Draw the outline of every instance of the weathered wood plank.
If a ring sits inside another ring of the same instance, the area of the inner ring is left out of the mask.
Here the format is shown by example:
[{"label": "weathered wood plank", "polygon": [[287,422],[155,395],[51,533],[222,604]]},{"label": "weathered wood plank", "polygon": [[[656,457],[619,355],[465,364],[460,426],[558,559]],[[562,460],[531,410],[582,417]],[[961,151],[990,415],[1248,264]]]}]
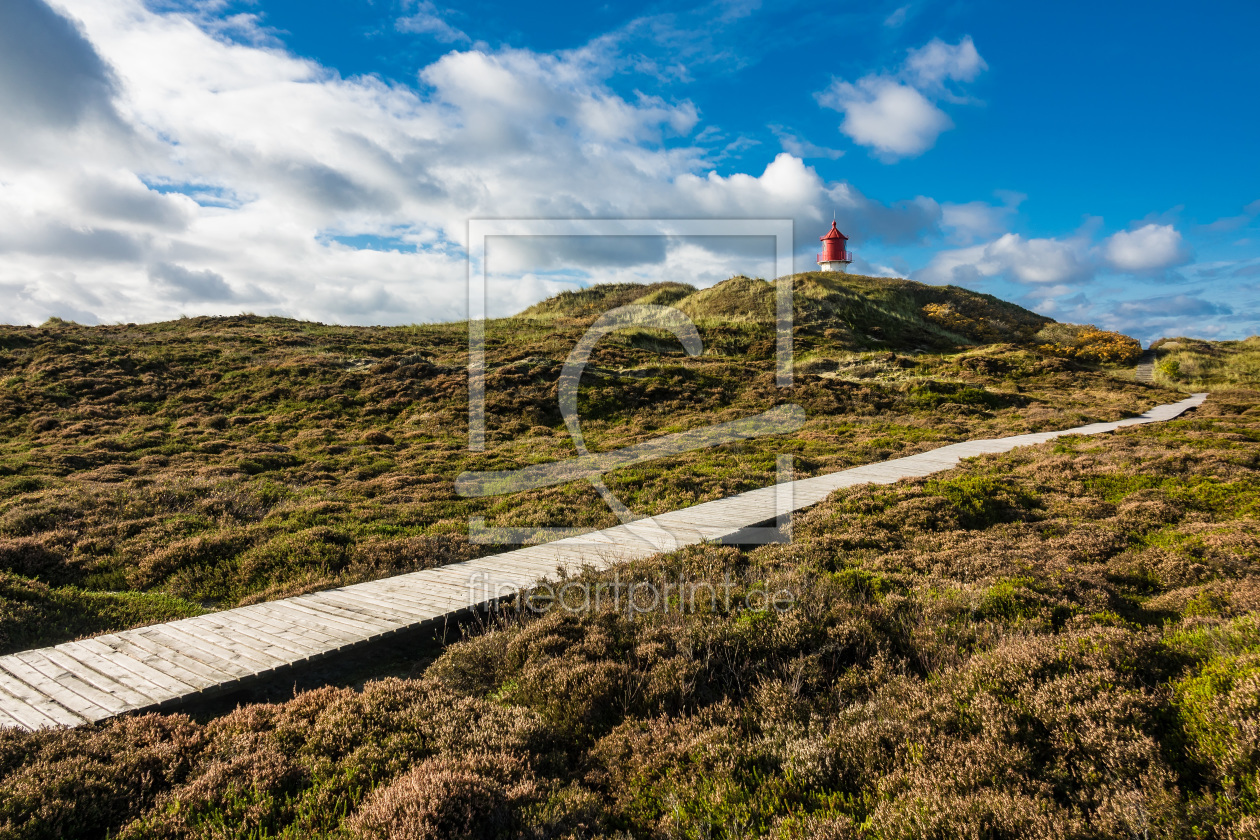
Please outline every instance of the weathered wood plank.
[{"label": "weathered wood plank", "polygon": [[[34,689],[33,694],[67,710],[77,717],[87,721],[99,720],[112,714],[111,709],[100,706],[75,692],[15,656],[9,656],[0,661],[0,667],[11,677]],[[39,709],[48,715],[49,711],[40,705]],[[31,699],[24,698],[29,704],[33,704]]]},{"label": "weathered wood plank", "polygon": [[388,608],[381,605],[370,604],[352,595],[336,590],[329,590],[318,593],[318,598],[312,597],[307,603],[335,607],[353,614],[361,620],[387,622],[390,629],[408,625],[421,620],[413,612],[397,607]]},{"label": "weathered wood plank", "polygon": [[188,659],[202,663],[209,667],[230,675],[235,680],[249,677],[257,673],[257,666],[252,664],[252,660],[234,651],[223,651],[172,625],[153,625],[136,632],[138,636],[166,646],[179,652]]},{"label": "weathered wood plank", "polygon": [[314,620],[327,622],[336,627],[344,627],[357,632],[362,640],[366,640],[392,634],[397,629],[396,625],[384,625],[380,623],[370,623],[331,604],[326,604],[312,600],[304,596],[303,599],[291,599],[286,601],[286,606],[304,613]]},{"label": "weathered wood plank", "polygon": [[300,643],[312,647],[337,648],[358,637],[332,633],[325,629],[316,629],[304,623],[300,614],[289,611],[277,612],[263,604],[226,611],[237,617],[246,620],[269,632],[293,639],[295,643]]},{"label": "weathered wood plank", "polygon": [[86,655],[94,655],[119,671],[127,671],[154,687],[154,700],[160,702],[198,694],[199,689],[180,680],[170,674],[168,670],[160,670],[151,666],[134,655],[116,650],[102,644],[96,639],[87,639],[76,642],[68,643],[58,647],[77,659]]},{"label": "weathered wood plank", "polygon": [[29,728],[35,729],[47,726],[77,726],[90,720],[74,713],[54,701],[47,695],[5,671],[0,670],[0,690],[14,699],[14,703],[5,705],[12,715],[25,721]]},{"label": "weathered wood plank", "polygon": [[266,670],[286,664],[287,660],[284,651],[268,644],[241,637],[221,634],[214,627],[214,621],[202,618],[166,624],[164,629],[177,630],[200,643],[201,647],[217,653],[231,661],[238,662],[248,667],[251,662],[254,667]]},{"label": "weathered wood plank", "polygon": [[370,606],[379,605],[383,608],[406,610],[412,617],[413,622],[421,622],[441,615],[448,611],[449,607],[422,593],[407,587],[400,587],[392,589],[378,588],[370,589],[363,587],[352,592],[342,591],[343,596],[356,599]]},{"label": "weathered wood plank", "polygon": [[231,609],[204,616],[211,628],[223,635],[234,635],[252,645],[262,644],[284,652],[284,659],[290,663],[303,662],[324,652],[324,647],[307,642],[295,640],[282,634],[274,634],[264,627],[260,627],[260,623],[233,616]]},{"label": "weathered wood plank", "polygon": [[418,623],[439,614],[434,612],[435,607],[431,604],[422,605],[408,602],[404,597],[396,598],[391,602],[383,597],[373,597],[369,594],[361,591],[334,590],[326,593],[331,598],[335,597],[335,603],[354,607],[370,615],[376,615],[389,618],[403,625]]},{"label": "weathered wood plank", "polygon": [[360,641],[362,637],[361,631],[334,627],[328,623],[315,620],[307,613],[290,607],[286,600],[254,605],[243,609],[249,609],[251,615],[255,615],[279,625],[288,625],[299,629],[310,637],[339,648]]},{"label": "weathered wood plank", "polygon": [[[106,696],[116,698],[122,703],[122,711],[150,706],[155,698],[144,692],[137,690],[130,685],[131,680],[121,677],[125,672],[102,663],[101,668],[95,668],[57,648],[49,648],[40,651],[50,662],[99,691]],[[66,679],[53,675],[60,683],[67,684]]]},{"label": "weathered wood plank", "polygon": [[173,647],[164,640],[149,638],[140,631],[144,628],[118,634],[95,637],[94,641],[100,642],[119,652],[140,660],[154,669],[168,674],[182,682],[202,691],[218,686],[231,685],[238,679],[234,674],[208,666],[200,660],[187,656],[177,646]]}]

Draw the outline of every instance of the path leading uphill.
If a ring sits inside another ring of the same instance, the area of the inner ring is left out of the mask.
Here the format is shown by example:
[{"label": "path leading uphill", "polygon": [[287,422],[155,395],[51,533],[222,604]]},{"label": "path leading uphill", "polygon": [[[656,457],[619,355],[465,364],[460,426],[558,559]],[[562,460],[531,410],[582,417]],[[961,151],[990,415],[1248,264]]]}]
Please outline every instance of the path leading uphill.
[{"label": "path leading uphill", "polygon": [[224,692],[244,682],[408,630],[530,587],[541,578],[590,566],[601,568],[707,540],[720,540],[820,501],[837,489],[866,483],[885,484],[951,469],[962,459],[986,453],[997,453],[1071,434],[1099,434],[1127,426],[1169,420],[1202,403],[1203,393],[1177,403],[1159,406],[1138,417],[1063,430],[954,444],[919,454],[768,487],[624,525],[488,557],[375,581],[184,619],[0,657],[0,727],[37,728],[80,725],[129,712],[167,707],[188,699]]},{"label": "path leading uphill", "polygon": [[1154,365],[1156,357],[1155,351],[1151,349],[1147,349],[1142,354],[1136,367],[1135,376],[1136,381],[1146,383],[1154,383]]}]

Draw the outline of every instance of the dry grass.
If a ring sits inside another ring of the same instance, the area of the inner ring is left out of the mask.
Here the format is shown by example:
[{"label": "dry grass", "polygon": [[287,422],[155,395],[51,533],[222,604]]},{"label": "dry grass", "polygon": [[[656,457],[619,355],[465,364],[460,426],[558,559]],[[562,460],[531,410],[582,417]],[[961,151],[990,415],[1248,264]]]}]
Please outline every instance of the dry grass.
[{"label": "dry grass", "polygon": [[1155,380],[1167,386],[1195,391],[1224,388],[1253,387],[1260,383],[1260,335],[1238,341],[1212,342],[1186,338],[1163,339],[1153,344],[1151,349],[1156,352]]}]

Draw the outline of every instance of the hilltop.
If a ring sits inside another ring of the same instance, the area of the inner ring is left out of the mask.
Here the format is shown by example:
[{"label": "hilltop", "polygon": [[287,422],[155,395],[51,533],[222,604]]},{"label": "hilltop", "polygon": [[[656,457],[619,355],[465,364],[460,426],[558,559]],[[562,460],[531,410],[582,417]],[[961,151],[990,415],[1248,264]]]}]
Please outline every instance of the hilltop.
[{"label": "hilltop", "polygon": [[[1062,324],[996,297],[953,286],[932,286],[905,279],[819,272],[810,272],[793,276],[794,330],[811,347],[810,337],[824,337],[827,349],[866,350],[880,348],[938,352],[971,345],[1006,343],[1039,348],[1044,352],[1095,362],[1133,363],[1141,353],[1140,345],[1133,339],[1087,326]],[[586,321],[609,309],[630,304],[672,305],[686,313],[696,324],[715,330],[741,328],[751,332],[771,330],[775,321],[775,286],[766,280],[739,276],[702,290],[680,283],[599,285],[560,294],[528,308],[516,317],[544,321]]]},{"label": "hilltop", "polygon": [[[756,414],[787,398],[774,384],[774,335],[769,316],[771,284],[739,276],[712,288],[601,286],[556,297],[487,326],[487,453],[468,453],[466,327],[460,323],[393,328],[339,327],[265,317],[191,318],[156,324],[89,327],[54,320],[38,328],[0,326],[0,650],[10,650],[444,563],[493,549],[468,543],[467,518],[481,515],[496,525],[606,527],[617,521],[588,484],[570,485],[487,499],[459,498],[452,479],[467,469],[498,469],[568,457],[574,450],[557,408],[556,385],[562,362],[589,322],[608,308],[641,299],[680,307],[698,322],[706,350],[690,358],[671,334],[629,329],[601,341],[583,380],[579,406],[588,443],[612,449],[675,431]],[[917,451],[945,442],[1117,418],[1170,398],[1167,392],[1133,384],[1129,368],[1086,363],[1088,354],[1042,340],[1053,330],[1068,336],[1073,329],[985,295],[898,280],[809,274],[796,277],[796,377],[790,399],[805,408],[809,422],[791,438],[746,441],[613,473],[607,483],[640,514],[662,512],[771,483],[776,452],[794,452],[798,474],[812,474]],[[1013,341],[981,343],[984,334]]]}]

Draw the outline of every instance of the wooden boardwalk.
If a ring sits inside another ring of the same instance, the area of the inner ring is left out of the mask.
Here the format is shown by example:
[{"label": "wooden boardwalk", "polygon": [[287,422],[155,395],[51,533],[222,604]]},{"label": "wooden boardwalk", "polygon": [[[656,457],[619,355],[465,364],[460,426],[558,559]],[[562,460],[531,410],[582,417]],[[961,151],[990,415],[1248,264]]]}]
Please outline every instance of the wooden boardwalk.
[{"label": "wooden boardwalk", "polygon": [[819,502],[836,489],[867,483],[884,484],[950,469],[967,457],[1039,443],[1067,434],[1099,434],[1130,425],[1169,420],[1204,401],[1204,393],[1183,401],[1155,408],[1138,417],[1064,430],[952,444],[924,453],[773,486],[600,531],[460,563],[351,586],[154,625],[0,657],[0,727],[37,728],[78,725],[136,711],[169,707],[187,699],[227,691],[244,682],[407,630],[530,587],[540,579],[587,566],[600,568],[707,540],[719,540]]},{"label": "wooden boardwalk", "polygon": [[1154,365],[1156,358],[1156,354],[1154,350],[1146,349],[1140,358],[1135,371],[1135,379],[1140,382],[1149,383],[1154,383]]}]

